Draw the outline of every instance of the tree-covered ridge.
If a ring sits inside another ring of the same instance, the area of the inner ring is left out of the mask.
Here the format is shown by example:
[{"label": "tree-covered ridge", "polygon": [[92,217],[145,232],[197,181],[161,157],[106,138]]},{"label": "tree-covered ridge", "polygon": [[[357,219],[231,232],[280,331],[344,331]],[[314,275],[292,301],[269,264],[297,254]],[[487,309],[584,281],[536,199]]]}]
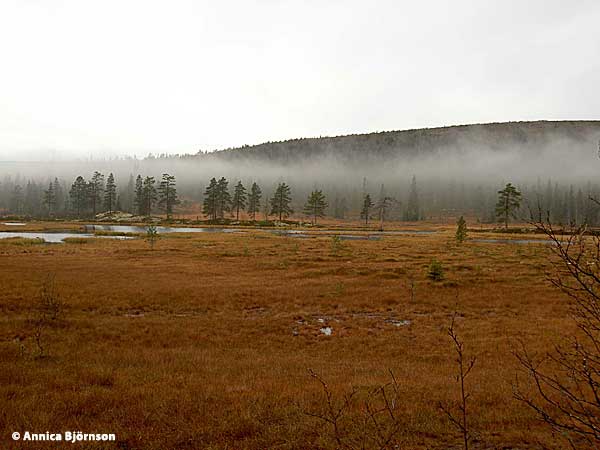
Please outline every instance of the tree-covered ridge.
[{"label": "tree-covered ridge", "polygon": [[274,161],[291,161],[319,157],[336,157],[346,161],[357,162],[372,158],[385,160],[400,156],[415,157],[437,152],[467,148],[485,148],[497,151],[510,150],[515,148],[536,149],[551,145],[558,139],[568,138],[578,142],[597,141],[600,137],[600,121],[537,121],[533,122],[514,122],[464,125],[396,131],[387,131],[330,137],[303,138],[249,145],[221,150],[210,153],[199,152],[199,157],[204,156],[212,158],[237,159],[256,159]]}]

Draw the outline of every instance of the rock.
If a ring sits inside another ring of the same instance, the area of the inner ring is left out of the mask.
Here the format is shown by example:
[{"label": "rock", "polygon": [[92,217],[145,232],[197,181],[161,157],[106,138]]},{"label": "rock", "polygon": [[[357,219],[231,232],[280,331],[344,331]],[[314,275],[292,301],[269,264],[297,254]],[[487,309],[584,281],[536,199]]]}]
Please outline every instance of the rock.
[{"label": "rock", "polygon": [[406,326],[410,325],[412,321],[408,320],[403,320],[391,319],[387,319],[386,322],[391,324],[397,327]]},{"label": "rock", "polygon": [[111,212],[106,212],[97,214],[94,218],[98,221],[115,221],[117,222],[126,220],[131,221],[134,216],[130,213],[119,211],[115,211]]},{"label": "rock", "polygon": [[331,336],[333,331],[334,330],[330,327],[323,327],[325,328],[321,328],[320,331],[321,333],[327,336]]}]

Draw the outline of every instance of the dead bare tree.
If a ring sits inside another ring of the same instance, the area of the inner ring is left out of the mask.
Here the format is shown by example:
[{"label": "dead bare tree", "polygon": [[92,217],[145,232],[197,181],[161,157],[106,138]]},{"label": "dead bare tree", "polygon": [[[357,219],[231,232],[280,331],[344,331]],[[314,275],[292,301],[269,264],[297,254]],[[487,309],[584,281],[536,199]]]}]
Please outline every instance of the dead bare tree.
[{"label": "dead bare tree", "polygon": [[460,400],[457,407],[458,411],[458,415],[454,412],[452,407],[446,405],[442,402],[439,402],[438,406],[443,411],[450,421],[462,434],[464,449],[468,450],[471,437],[469,429],[467,409],[467,405],[470,395],[466,390],[465,383],[466,379],[475,365],[476,357],[466,357],[464,349],[464,343],[459,337],[455,329],[456,312],[453,316],[451,324],[447,331],[448,336],[452,339],[457,357],[456,360],[458,371],[456,377],[456,381],[460,383]]},{"label": "dead bare tree", "polygon": [[35,350],[27,350],[26,342],[19,341],[21,345],[21,353],[25,356],[32,356],[36,358],[43,358],[48,356],[47,335],[48,329],[61,321],[64,308],[64,303],[55,285],[55,276],[51,274],[47,276],[41,286],[36,301],[31,308],[29,323],[31,327],[30,335],[35,346]]},{"label": "dead bare tree", "polygon": [[318,410],[308,410],[301,408],[303,413],[320,421],[330,427],[330,435],[335,442],[335,448],[352,450],[365,449],[377,449],[384,450],[397,448],[397,439],[401,429],[398,411],[400,403],[400,391],[398,382],[391,370],[389,372],[391,381],[387,383],[368,390],[353,388],[347,393],[336,399],[327,382],[312,370],[308,369],[310,376],[320,383],[325,397]]},{"label": "dead bare tree", "polygon": [[47,276],[40,289],[37,307],[37,314],[39,319],[43,321],[56,321],[60,319],[63,311],[64,304],[56,288],[54,273]]},{"label": "dead bare tree", "polygon": [[410,299],[411,303],[414,303],[415,301],[415,279],[413,275],[410,275],[409,279],[410,287],[409,292],[410,290]]},{"label": "dead bare tree", "polygon": [[[585,225],[556,231],[548,218],[531,222],[549,238],[552,244],[551,250],[554,254],[554,270],[549,279],[551,283],[567,295],[572,317],[577,327],[577,332],[565,338],[565,342],[538,358],[531,354],[522,343],[515,354],[526,375],[524,379],[518,377],[514,387],[514,397],[527,405],[573,448],[600,448],[600,237],[590,233]],[[528,382],[529,390],[522,384]]]}]

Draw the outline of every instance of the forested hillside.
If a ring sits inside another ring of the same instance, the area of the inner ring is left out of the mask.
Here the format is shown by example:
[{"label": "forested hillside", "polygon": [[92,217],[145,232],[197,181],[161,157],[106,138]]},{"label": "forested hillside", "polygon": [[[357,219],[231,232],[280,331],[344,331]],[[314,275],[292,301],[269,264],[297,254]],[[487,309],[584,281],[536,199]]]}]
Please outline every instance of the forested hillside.
[{"label": "forested hillside", "polygon": [[[63,215],[80,216],[102,211],[95,206],[102,203],[101,183],[92,182],[93,178],[105,180],[112,176],[114,195],[110,197],[110,208],[146,215],[156,211],[152,204],[141,209],[137,184],[161,179],[166,174],[176,181],[181,202],[173,212],[197,211],[206,198],[207,189],[212,178],[233,187],[240,183],[248,189],[255,183],[260,187],[265,202],[272,198],[281,182],[290,187],[291,206],[297,217],[304,210],[306,199],[318,189],[329,205],[325,213],[339,218],[360,216],[366,194],[370,195],[376,205],[390,198],[389,219],[434,219],[469,214],[483,221],[494,221],[497,192],[510,182],[524,194],[520,214],[525,214],[531,205],[551,211],[555,221],[597,224],[600,220],[598,205],[590,201],[590,197],[600,198],[598,143],[600,136],[600,121],[571,121],[567,122],[521,122],[373,133],[336,137],[298,139],[209,152],[202,151],[185,155],[151,154],[143,158],[101,159],[90,158],[84,161],[21,162],[0,164],[0,210],[7,214],[34,216]],[[227,208],[221,208],[219,215],[224,217]],[[93,185],[91,196],[84,193]],[[229,196],[227,187],[222,193]]]},{"label": "forested hillside", "polygon": [[536,121],[466,125],[398,131],[391,131],[333,137],[295,139],[216,151],[212,155],[217,158],[266,160],[276,162],[289,162],[312,158],[335,158],[348,163],[363,163],[370,160],[387,160],[402,157],[423,157],[438,152],[466,151],[472,149],[489,149],[499,152],[517,149],[536,152],[565,141],[579,143],[583,145],[598,141],[600,137],[600,121]]}]

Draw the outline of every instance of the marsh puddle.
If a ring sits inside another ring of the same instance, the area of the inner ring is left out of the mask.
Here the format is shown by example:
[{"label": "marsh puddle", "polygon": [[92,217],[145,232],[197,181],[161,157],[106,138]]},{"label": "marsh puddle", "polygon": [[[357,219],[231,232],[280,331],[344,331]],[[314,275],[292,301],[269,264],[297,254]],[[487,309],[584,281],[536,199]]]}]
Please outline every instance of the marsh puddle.
[{"label": "marsh puddle", "polygon": [[[147,233],[147,227],[140,226],[118,225],[85,225],[85,231],[89,232],[100,231],[123,233]],[[156,226],[156,231],[159,233],[193,233],[210,232],[221,233],[219,232],[228,233],[239,232],[239,230],[226,228],[205,228],[183,227],[170,227]]]},{"label": "marsh puddle", "polygon": [[[404,230],[377,232],[373,232],[369,234],[353,234],[349,233],[337,234],[335,230],[328,229],[302,230],[257,228],[255,229],[277,235],[298,238],[333,237],[334,235],[338,236],[340,240],[380,240],[382,236],[389,235],[414,234],[432,234],[437,232],[426,230]],[[243,231],[239,229],[207,227],[208,228],[180,227],[168,227],[156,226],[157,233],[237,233]],[[91,224],[85,226],[85,232],[91,232],[100,231],[122,233],[147,233],[147,227],[141,226],[117,225],[103,225]]]},{"label": "marsh puddle", "polygon": [[311,234],[307,233],[303,231],[295,230],[266,230],[273,234],[290,237],[297,238],[303,238],[332,237],[337,236],[341,240],[380,240],[382,236],[378,235],[359,235],[337,234],[317,234],[319,233]]},{"label": "marsh puddle", "polygon": [[401,230],[379,231],[363,231],[367,234],[352,234],[352,231],[359,232],[363,230],[349,230],[345,231],[332,229],[291,230],[287,229],[282,230],[264,229],[263,230],[273,234],[298,238],[332,237],[336,236],[341,240],[381,240],[382,236],[405,235],[431,235],[437,233],[437,231],[427,230]]},{"label": "marsh puddle", "polygon": [[5,222],[1,224],[7,226],[25,226],[26,224],[27,223],[17,222]]},{"label": "marsh puddle", "polygon": [[0,232],[0,239],[13,238],[42,239],[47,243],[64,243],[64,240],[68,238],[102,238],[123,240],[127,239],[131,239],[131,237],[119,236],[96,236],[92,234],[86,233],[51,232]]},{"label": "marsh puddle", "polygon": [[[15,237],[44,239],[48,243],[61,243],[67,238],[90,238],[94,237],[118,239],[132,238],[124,236],[99,236],[92,234],[98,232],[138,234],[144,234],[148,231],[146,226],[88,224],[84,226],[84,232],[0,232],[0,239]],[[370,240],[374,241],[381,240],[382,236],[389,235],[412,234],[432,234],[437,232],[424,230],[403,230],[376,232],[365,234],[336,234],[334,230],[327,229],[315,230],[293,230],[259,229],[259,230],[278,235],[299,238],[331,237],[336,236],[341,240]],[[164,233],[239,233],[241,229],[208,227],[204,228],[198,227],[174,227],[156,226],[156,230],[159,234]],[[27,224],[19,222],[6,222],[2,225],[11,226],[23,226]]]},{"label": "marsh puddle", "polygon": [[367,236],[359,235],[337,235],[340,240],[381,240],[381,236],[365,235]]},{"label": "marsh puddle", "polygon": [[[341,236],[348,235],[353,235],[348,233],[364,231],[368,233],[369,236],[401,235],[411,234],[428,235],[437,233],[437,231],[427,230],[395,230],[385,231],[363,230],[346,230],[324,229],[312,229],[308,230],[270,230],[272,231],[276,231],[300,234],[314,233],[315,234],[328,234],[332,235],[337,234]],[[361,237],[366,235],[357,235]]]},{"label": "marsh puddle", "polygon": [[437,231],[427,230],[393,230],[391,231],[387,231],[377,232],[378,234],[387,235],[394,235],[411,234],[428,235],[437,233]]},{"label": "marsh puddle", "polygon": [[517,244],[521,245],[530,244],[545,244],[547,245],[553,242],[549,240],[535,239],[493,239],[470,239],[466,242],[487,243],[512,244]]},{"label": "marsh puddle", "polygon": [[411,325],[411,320],[406,320],[390,319],[386,319],[385,322],[397,327],[399,327]]}]

